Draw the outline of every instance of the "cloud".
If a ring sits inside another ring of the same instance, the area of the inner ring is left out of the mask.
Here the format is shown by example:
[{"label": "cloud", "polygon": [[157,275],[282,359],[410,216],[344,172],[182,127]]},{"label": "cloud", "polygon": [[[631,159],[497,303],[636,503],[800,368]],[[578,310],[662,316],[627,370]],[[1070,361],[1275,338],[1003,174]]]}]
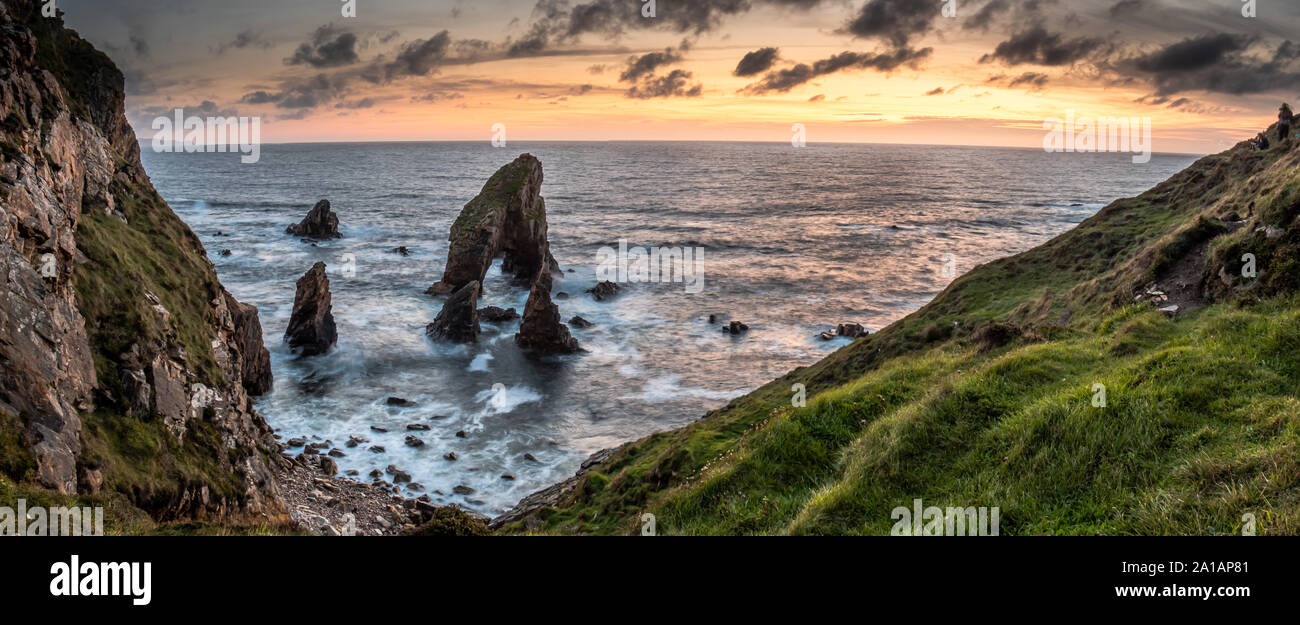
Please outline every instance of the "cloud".
[{"label": "cloud", "polygon": [[375,68],[379,73],[370,73],[370,79],[385,82],[398,78],[409,76],[425,76],[437,71],[439,67],[447,61],[452,39],[448,31],[444,30],[427,39],[419,39],[403,44],[394,60]]},{"label": "cloud", "polygon": [[1007,84],[1008,87],[1013,87],[1026,86],[1033,90],[1037,90],[1043,88],[1049,80],[1048,76],[1042,73],[1032,72],[1026,72],[1010,80]]},{"label": "cloud", "polygon": [[1113,17],[1118,17],[1124,15],[1130,15],[1136,13],[1145,8],[1145,0],[1120,0],[1109,8],[1108,13]]},{"label": "cloud", "polygon": [[661,52],[648,53],[640,56],[629,57],[626,68],[619,77],[619,82],[636,82],[644,76],[651,75],[660,67],[680,62],[682,58],[679,54],[674,52],[670,47]]},{"label": "cloud", "polygon": [[812,65],[802,64],[768,73],[763,79],[744,88],[741,92],[748,95],[760,95],[770,93],[786,93],[819,77],[845,70],[867,69],[888,72],[903,66],[915,67],[918,63],[931,55],[932,48],[917,50],[902,48],[889,53],[875,54],[846,51],[828,58],[816,61]]},{"label": "cloud", "polygon": [[771,47],[766,47],[748,53],[742,58],[733,72],[733,76],[744,77],[753,76],[769,70],[777,60],[779,52],[777,48]]},{"label": "cloud", "polygon": [[142,38],[133,34],[129,39],[132,49],[138,57],[147,57],[150,53],[150,49],[148,43]]},{"label": "cloud", "polygon": [[266,49],[272,48],[272,44],[262,38],[261,34],[251,30],[246,30],[237,34],[233,40],[220,44],[211,50],[216,54],[222,54],[231,49],[243,49],[251,47]]},{"label": "cloud", "polygon": [[1105,40],[1098,38],[1081,37],[1067,40],[1060,34],[1048,32],[1043,26],[1033,26],[1015,34],[1009,39],[998,44],[993,53],[984,55],[980,60],[981,63],[998,61],[1010,66],[1025,64],[1052,66],[1068,65],[1104,53],[1107,46]]},{"label": "cloud", "polygon": [[1230,53],[1245,49],[1250,41],[1245,37],[1223,33],[1219,34],[1186,39],[1168,46],[1152,54],[1138,58],[1134,62],[1137,68],[1144,71],[1157,73],[1166,72],[1182,72],[1201,69],[1217,64]]},{"label": "cloud", "polygon": [[924,95],[928,96],[932,96],[941,95],[945,93],[945,89],[941,87],[936,87],[936,88],[925,93]]},{"label": "cloud", "polygon": [[693,77],[693,73],[678,69],[662,77],[647,76],[639,84],[632,87],[625,93],[627,97],[637,99],[644,99],[674,97],[697,97],[702,94],[703,86],[698,83],[693,86],[689,84]]},{"label": "cloud", "polygon": [[1241,35],[1221,34],[1206,35],[1181,40],[1145,55],[1123,59],[1114,64],[1116,71],[1129,78],[1136,77],[1153,84],[1156,96],[1168,96],[1185,92],[1200,91],[1239,95],[1289,90],[1300,87],[1300,73],[1295,65],[1300,56],[1300,48],[1288,40],[1278,44],[1272,53],[1262,57],[1249,51],[1254,44],[1253,38]]},{"label": "cloud", "polygon": [[1000,15],[1007,12],[1011,8],[1008,0],[991,0],[985,4],[972,16],[963,22],[962,28],[966,30],[976,30],[987,31],[995,19]]},{"label": "cloud", "polygon": [[630,0],[592,0],[573,5],[566,0],[538,0],[533,9],[533,22],[523,36],[507,41],[507,55],[513,57],[537,55],[557,44],[571,43],[586,35],[596,35],[609,39],[616,39],[633,30],[665,30],[681,34],[700,35],[717,29],[726,18],[743,14],[758,6],[806,11],[820,4],[824,0],[675,0],[657,3],[657,14],[653,17],[642,16],[643,3]]},{"label": "cloud", "polygon": [[283,61],[288,65],[308,65],[315,68],[324,68],[339,67],[354,64],[360,60],[356,51],[357,36],[349,32],[341,32],[332,24],[319,27],[314,33],[310,42],[301,44],[295,51],[293,55]]},{"label": "cloud", "polygon": [[862,5],[857,14],[844,26],[843,31],[856,37],[867,39],[878,39],[886,42],[896,49],[905,48],[914,38],[924,35],[932,28],[933,22],[941,14],[938,4],[916,0],[869,0]]}]

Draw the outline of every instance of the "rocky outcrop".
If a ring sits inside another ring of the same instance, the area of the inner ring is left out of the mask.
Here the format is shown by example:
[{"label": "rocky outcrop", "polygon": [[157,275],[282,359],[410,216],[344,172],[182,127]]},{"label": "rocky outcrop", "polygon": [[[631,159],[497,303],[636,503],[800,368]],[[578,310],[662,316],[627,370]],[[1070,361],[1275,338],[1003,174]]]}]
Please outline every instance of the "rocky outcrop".
[{"label": "rocky outcrop", "polygon": [[591,294],[596,301],[603,301],[614,298],[620,291],[618,284],[610,281],[601,281],[594,287],[585,291]]},{"label": "rocky outcrop", "polygon": [[482,282],[494,259],[503,256],[503,270],[514,274],[519,281],[530,282],[540,271],[557,272],[561,270],[550,252],[544,199],[539,195],[544,175],[540,161],[528,153],[495,172],[475,198],[465,205],[452,227],[449,237],[450,246],[443,277],[426,292],[435,295],[447,295],[459,290],[472,281]]},{"label": "rocky outcrop", "polygon": [[250,395],[262,395],[271,391],[273,387],[273,379],[269,352],[263,342],[263,335],[258,310],[255,306],[238,302],[230,293],[225,293],[226,306],[230,312],[235,332],[235,339],[239,354],[242,372],[241,378],[244,386]]},{"label": "rocky outcrop", "polygon": [[339,221],[337,215],[331,210],[330,201],[322,199],[312,208],[300,223],[291,225],[286,228],[287,234],[317,239],[342,238],[338,229]]},{"label": "rocky outcrop", "polygon": [[[0,394],[0,421],[16,431],[19,449],[0,449],[9,478],[77,496],[110,489],[156,518],[278,523],[288,519],[269,460],[279,450],[269,427],[253,409],[244,381],[253,380],[260,355],[247,311],[223,290],[200,242],[154,191],[140,163],[139,143],[124,116],[124,78],[109,59],[54,18],[42,17],[36,0],[6,0],[0,4]],[[15,454],[31,460],[26,468],[7,461]]]},{"label": "rocky outcrop", "polygon": [[332,312],[332,298],[326,273],[326,265],[322,262],[317,262],[304,276],[297,281],[295,299],[290,321],[284,336],[285,341],[295,353],[307,356],[317,355],[325,353],[337,342],[337,331]]},{"label": "rocky outcrop", "polygon": [[426,326],[426,333],[431,339],[459,343],[474,343],[480,334],[479,317],[477,303],[480,292],[480,282],[471,281],[453,294],[447,301],[434,321]]},{"label": "rocky outcrop", "polygon": [[478,314],[481,321],[492,323],[499,323],[512,321],[521,317],[515,308],[504,309],[494,306],[488,306],[483,308],[479,309]]},{"label": "rocky outcrop", "polygon": [[515,338],[516,343],[522,348],[545,354],[566,354],[581,351],[578,341],[572,337],[568,328],[561,320],[558,308],[551,300],[552,278],[548,271],[540,271],[534,281],[526,304],[520,329]]}]

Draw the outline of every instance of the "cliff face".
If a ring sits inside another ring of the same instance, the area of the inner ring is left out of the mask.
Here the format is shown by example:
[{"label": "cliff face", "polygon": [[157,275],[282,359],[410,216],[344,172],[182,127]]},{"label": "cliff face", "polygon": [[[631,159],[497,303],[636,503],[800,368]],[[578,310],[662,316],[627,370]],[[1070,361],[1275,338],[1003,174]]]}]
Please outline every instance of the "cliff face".
[{"label": "cliff face", "polygon": [[269,464],[279,451],[268,426],[252,408],[248,388],[260,393],[271,385],[255,309],[238,303],[221,286],[199,240],[155,192],[141,165],[139,144],[124,115],[123,77],[110,60],[55,19],[43,18],[35,0],[6,0],[0,7],[0,337],[0,428],[6,428],[3,469],[14,479],[75,495],[114,489],[158,518],[278,521],[285,517]]}]

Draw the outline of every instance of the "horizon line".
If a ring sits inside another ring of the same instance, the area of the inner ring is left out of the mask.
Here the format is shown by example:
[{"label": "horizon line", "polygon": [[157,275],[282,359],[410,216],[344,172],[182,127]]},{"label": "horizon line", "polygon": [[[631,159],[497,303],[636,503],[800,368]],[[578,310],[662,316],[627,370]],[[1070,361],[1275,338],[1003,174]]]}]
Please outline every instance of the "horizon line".
[{"label": "horizon line", "polygon": [[[664,144],[683,143],[760,144],[787,144],[789,141],[677,139],[673,140],[651,139],[599,139],[577,140],[534,139],[532,140],[510,140],[509,143],[561,143],[582,144],[605,143],[657,143]],[[320,140],[316,141],[258,142],[261,146],[318,145],[406,144],[433,143],[462,143],[466,144],[489,143],[491,141],[459,139],[422,139],[420,140]],[[1043,148],[1012,145],[982,144],[946,144],[852,141],[831,142],[823,141],[810,141],[804,146],[821,145],[827,146],[848,145],[874,145],[952,148],[974,148],[1028,150],[1039,150]],[[1151,151],[1151,155],[1170,156],[1189,156],[1202,157],[1218,153],[1176,152]],[[137,134],[137,142],[143,145],[152,145],[152,139],[141,139]],[[1077,153],[1097,153],[1128,154],[1129,152],[1094,151]],[[238,143],[228,143],[227,146],[238,146]],[[222,145],[205,143],[204,146]]]}]

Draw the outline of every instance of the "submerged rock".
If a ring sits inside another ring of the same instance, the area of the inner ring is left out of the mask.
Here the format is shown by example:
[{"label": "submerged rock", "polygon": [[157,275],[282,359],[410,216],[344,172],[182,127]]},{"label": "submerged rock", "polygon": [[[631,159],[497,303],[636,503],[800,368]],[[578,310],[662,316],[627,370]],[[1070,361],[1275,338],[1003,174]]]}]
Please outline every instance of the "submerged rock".
[{"label": "submerged rock", "polygon": [[288,234],[316,239],[341,238],[338,228],[339,221],[337,216],[331,209],[329,201],[323,199],[318,202],[308,213],[302,222],[288,226],[285,232]]},{"label": "submerged rock", "polygon": [[739,321],[732,321],[727,325],[722,327],[722,331],[733,335],[743,334],[748,331],[749,327],[745,324]]},{"label": "submerged rock", "polygon": [[588,321],[580,316],[574,316],[567,322],[574,327],[582,329],[590,328],[594,326],[593,322]]},{"label": "submerged rock", "polygon": [[454,293],[473,281],[481,282],[495,257],[504,256],[503,271],[513,273],[520,280],[531,280],[539,271],[557,272],[561,270],[551,254],[547,237],[547,223],[544,200],[540,195],[543,173],[540,161],[528,153],[495,172],[474,199],[467,203],[453,225],[449,237],[450,246],[443,277],[426,292],[436,296]]},{"label": "submerged rock", "polygon": [[577,340],[571,336],[568,327],[561,322],[558,308],[551,300],[550,295],[552,280],[549,272],[541,271],[537,276],[530,291],[519,332],[515,335],[515,341],[520,347],[546,354],[565,354],[581,351]]},{"label": "submerged rock", "polygon": [[307,356],[326,353],[337,341],[337,332],[332,312],[331,295],[329,289],[329,281],[325,271],[326,265],[322,262],[317,262],[298,282],[292,314],[284,339],[295,352]]},{"label": "submerged rock", "polygon": [[447,301],[433,322],[426,326],[426,333],[431,339],[460,343],[475,343],[480,332],[478,317],[477,302],[480,292],[480,282],[475,280],[468,283],[455,292]]}]

